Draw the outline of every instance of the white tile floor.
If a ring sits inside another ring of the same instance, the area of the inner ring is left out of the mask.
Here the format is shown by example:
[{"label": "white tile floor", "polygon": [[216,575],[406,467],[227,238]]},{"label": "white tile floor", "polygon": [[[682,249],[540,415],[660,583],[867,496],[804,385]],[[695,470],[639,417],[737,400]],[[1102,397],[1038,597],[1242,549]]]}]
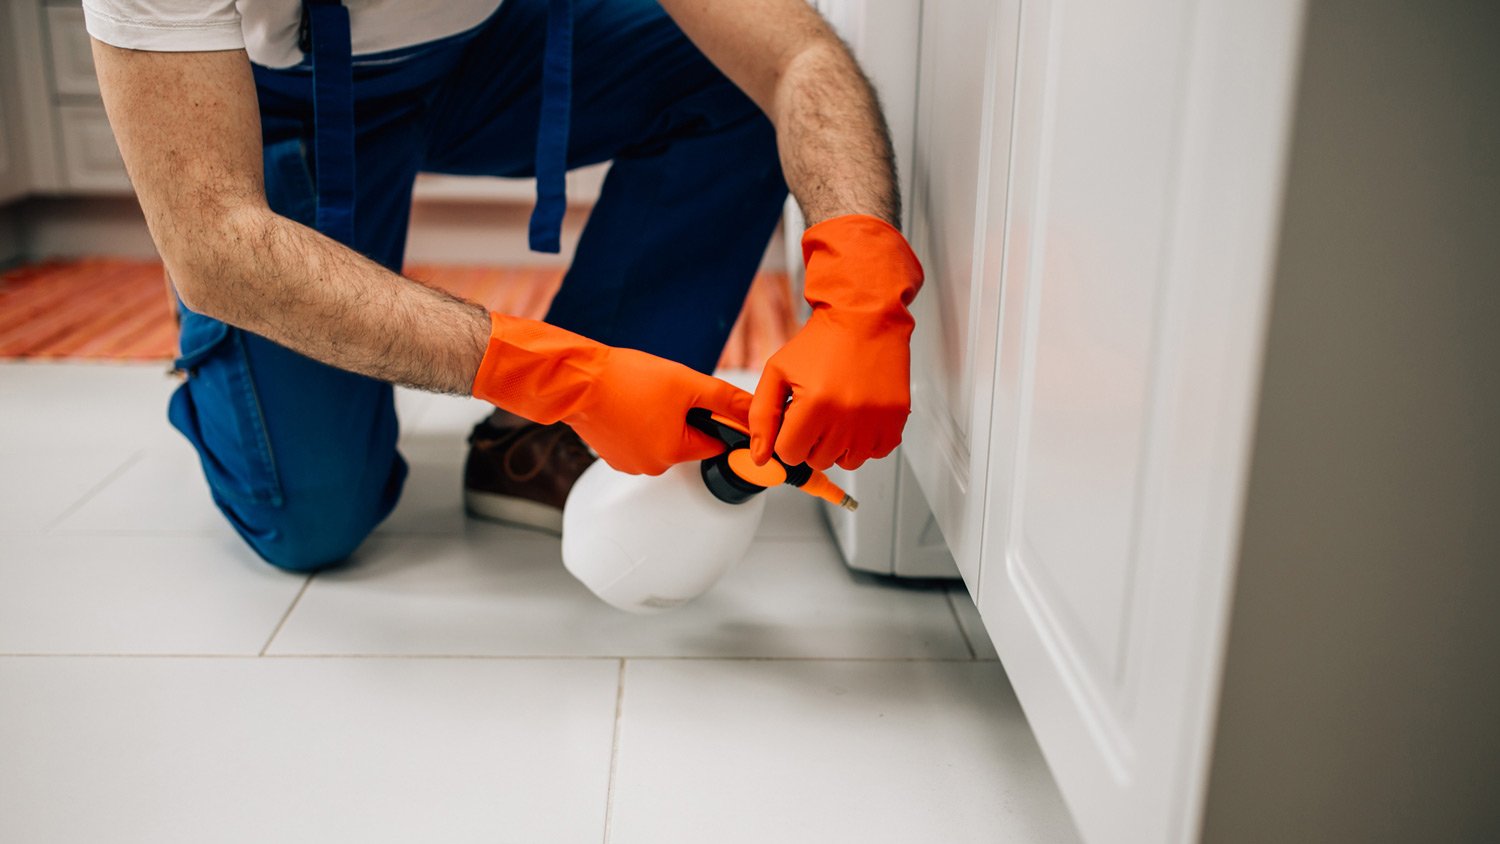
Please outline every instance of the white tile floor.
[{"label": "white tile floor", "polygon": [[674,614],[638,619],[599,604],[561,569],[555,538],[466,521],[458,505],[463,435],[484,409],[474,402],[403,392],[403,447],[414,468],[403,503],[347,569],[306,579],[275,572],[244,548],[210,504],[192,452],[165,423],[163,406],[173,384],[158,367],[0,363],[0,841],[223,842],[431,841],[452,842],[1066,842],[1077,838],[972,604],[961,588],[908,587],[851,575],[840,563],[815,507],[792,492],[774,498],[750,558],[704,599]]}]

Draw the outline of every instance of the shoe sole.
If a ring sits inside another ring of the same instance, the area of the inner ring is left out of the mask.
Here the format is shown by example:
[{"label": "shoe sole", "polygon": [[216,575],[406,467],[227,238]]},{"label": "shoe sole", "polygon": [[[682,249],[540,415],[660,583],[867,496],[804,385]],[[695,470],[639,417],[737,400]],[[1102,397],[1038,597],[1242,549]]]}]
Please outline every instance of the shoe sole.
[{"label": "shoe sole", "polygon": [[472,515],[484,520],[532,529],[560,536],[562,531],[563,516],[561,510],[526,499],[465,489],[464,494],[465,509]]}]

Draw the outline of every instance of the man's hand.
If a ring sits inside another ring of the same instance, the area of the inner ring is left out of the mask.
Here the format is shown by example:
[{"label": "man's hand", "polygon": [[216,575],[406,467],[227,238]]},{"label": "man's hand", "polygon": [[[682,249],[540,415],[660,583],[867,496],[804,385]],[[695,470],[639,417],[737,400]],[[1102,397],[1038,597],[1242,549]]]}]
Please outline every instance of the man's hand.
[{"label": "man's hand", "polygon": [[611,467],[634,474],[659,474],[677,463],[710,457],[724,451],[723,443],[686,425],[688,411],[698,406],[742,423],[747,419],[751,395],[727,383],[667,360],[639,351],[608,346],[538,321],[493,314],[490,341],[473,386],[473,395],[538,423],[567,422]]},{"label": "man's hand", "polygon": [[803,329],[768,361],[750,409],[751,454],[759,464],[769,460],[773,452],[789,463],[805,462],[823,470],[834,464],[853,470],[869,459],[886,456],[899,442],[910,408],[909,341],[914,322],[906,308],[922,284],[922,268],[897,230],[870,216],[851,215],[831,219],[809,229],[803,237],[807,297],[815,310]]},{"label": "man's hand", "polygon": [[875,93],[844,45],[805,0],[743,0],[715,3],[692,0],[661,0],[662,5],[703,53],[761,107],[775,125],[783,174],[810,225],[804,240],[807,296],[815,310],[803,330],[770,360],[755,395],[751,417],[752,455],[763,464],[774,451],[787,462],[808,462],[820,470],[836,463],[851,470],[870,458],[887,455],[898,443],[909,409],[909,338],[913,324],[905,307],[921,283],[921,269],[899,232],[900,207],[892,149]]},{"label": "man's hand", "polygon": [[612,467],[629,473],[657,475],[678,463],[701,460],[725,451],[724,443],[687,425],[687,411],[700,406],[718,415],[744,424],[752,395],[734,386],[681,365],[640,351],[610,347],[601,374],[590,390],[587,403],[564,419]]}]

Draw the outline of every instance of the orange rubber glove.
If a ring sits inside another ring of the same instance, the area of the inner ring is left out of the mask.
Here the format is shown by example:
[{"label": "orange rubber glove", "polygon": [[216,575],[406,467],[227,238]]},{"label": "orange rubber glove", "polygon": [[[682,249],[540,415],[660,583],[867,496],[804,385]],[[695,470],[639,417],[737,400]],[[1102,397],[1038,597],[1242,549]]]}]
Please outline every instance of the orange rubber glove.
[{"label": "orange rubber glove", "polygon": [[751,395],[727,383],[674,362],[639,351],[608,346],[542,322],[491,313],[491,337],[471,394],[532,421],[545,424],[561,421],[568,424],[610,465],[623,472],[656,475],[681,462],[711,457],[725,450],[723,443],[686,425],[687,410],[700,406],[734,420],[746,420]]},{"label": "orange rubber glove", "polygon": [[805,462],[820,470],[836,464],[853,470],[869,459],[886,456],[898,445],[910,408],[910,337],[915,323],[907,309],[923,283],[923,270],[902,235],[893,226],[868,215],[846,215],[826,220],[808,229],[801,240],[806,268],[805,294],[814,311],[804,327],[766,365],[750,408],[751,454],[758,464],[768,461],[773,452],[789,464]]}]

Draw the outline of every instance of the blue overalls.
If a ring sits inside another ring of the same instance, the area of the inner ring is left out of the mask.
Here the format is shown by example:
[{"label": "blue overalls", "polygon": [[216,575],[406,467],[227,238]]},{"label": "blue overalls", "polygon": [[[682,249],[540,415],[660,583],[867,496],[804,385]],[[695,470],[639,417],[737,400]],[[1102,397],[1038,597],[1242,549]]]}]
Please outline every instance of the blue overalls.
[{"label": "blue overalls", "polygon": [[[495,14],[473,30],[414,47],[351,58],[347,12],[339,3],[307,3],[307,59],[289,69],[254,68],[262,119],[267,199],[274,211],[332,236],[394,271],[402,265],[413,180],[418,171],[517,177],[539,175],[539,197],[531,228],[532,247],[556,252],[564,169],[614,160],[547,321],[610,344],[642,349],[707,372],[715,365],[779,215],[785,193],[771,124],[752,103],[708,62],[652,0],[505,0]],[[196,447],[215,501],[239,533],[268,563],[297,572],[342,562],[395,506],[407,468],[396,449],[397,425],[391,385],[322,365],[248,332],[184,310],[179,365],[189,376],[170,402],[169,417]]]}]

